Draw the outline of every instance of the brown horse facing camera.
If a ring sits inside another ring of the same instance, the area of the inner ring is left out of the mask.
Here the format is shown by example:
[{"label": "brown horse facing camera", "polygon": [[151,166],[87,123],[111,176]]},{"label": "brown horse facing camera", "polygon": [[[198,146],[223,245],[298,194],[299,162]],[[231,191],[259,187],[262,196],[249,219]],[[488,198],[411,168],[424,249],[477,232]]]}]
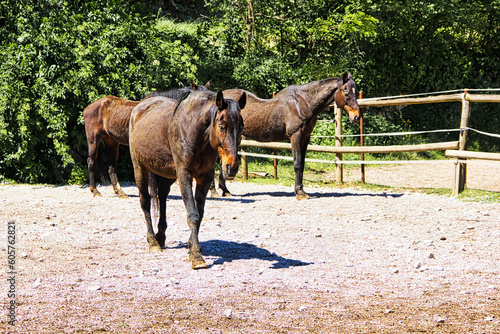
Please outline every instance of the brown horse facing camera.
[{"label": "brown horse facing camera", "polygon": [[[245,92],[247,96],[247,105],[242,111],[244,126],[243,136],[248,139],[264,142],[277,142],[289,139],[292,147],[295,175],[295,190],[296,198],[300,200],[308,198],[308,194],[303,189],[303,175],[306,151],[319,114],[335,101],[338,108],[343,108],[348,114],[351,123],[358,123],[360,119],[360,112],[356,96],[356,86],[351,74],[347,72],[340,78],[330,78],[301,85],[295,85],[287,87],[279,92],[271,99],[261,99],[251,93],[238,89],[224,90],[225,97],[236,99]],[[219,186],[223,191],[223,195],[230,195],[225,185],[223,177],[219,176]],[[215,187],[212,185],[212,194],[216,196]]]},{"label": "brown horse facing camera", "polygon": [[[140,204],[145,216],[147,228],[147,239],[150,251],[161,250],[165,243],[166,219],[166,200],[172,184],[178,179],[182,198],[186,207],[188,224],[191,230],[188,246],[193,269],[207,268],[202,256],[198,237],[201,221],[203,217],[206,197],[214,176],[214,168],[218,155],[221,158],[223,177],[232,179],[238,171],[238,160],[237,151],[241,138],[243,123],[240,111],[245,105],[246,94],[240,94],[237,101],[230,99],[225,99],[222,92],[197,91],[189,94],[184,100],[178,101],[162,97],[154,97],[143,101],[135,107],[130,118],[129,129],[130,138],[129,142],[136,183],[139,190]],[[147,187],[155,187],[151,194],[157,194],[160,211],[158,230],[155,236],[150,212],[152,199]],[[194,195],[192,187],[193,178],[196,182],[196,189]],[[155,182],[150,182],[151,172]]]},{"label": "brown horse facing camera", "polygon": [[[88,155],[89,187],[94,196],[102,196],[95,186],[95,178],[99,156],[98,151],[101,140],[105,143],[105,147],[107,158],[107,171],[115,193],[121,198],[129,198],[121,188],[116,172],[116,167],[119,150],[119,145],[128,145],[129,141],[129,124],[130,114],[139,101],[132,101],[114,96],[108,95],[94,102],[85,108],[84,113],[83,111],[86,135],[88,146]],[[208,90],[209,82],[204,86],[197,85],[193,83],[191,87],[185,87],[162,92],[154,92],[148,95],[145,99],[153,96],[160,95],[176,99],[180,98],[187,92],[198,90]]]}]

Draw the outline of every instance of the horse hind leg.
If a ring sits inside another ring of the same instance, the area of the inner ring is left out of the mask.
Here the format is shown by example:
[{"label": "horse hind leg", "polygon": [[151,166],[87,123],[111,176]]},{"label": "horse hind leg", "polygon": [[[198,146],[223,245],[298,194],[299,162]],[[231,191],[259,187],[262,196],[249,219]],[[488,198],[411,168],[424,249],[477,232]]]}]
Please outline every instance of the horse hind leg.
[{"label": "horse hind leg", "polygon": [[166,212],[167,198],[170,191],[171,185],[176,181],[171,179],[166,179],[157,175],[150,173],[150,181],[152,181],[152,185],[150,182],[151,197],[152,196],[151,200],[154,204],[156,201],[156,207],[158,207],[160,213],[158,221],[158,231],[155,236],[158,243],[162,248],[165,247],[165,242],[166,238],[165,234],[167,227]]},{"label": "horse hind leg", "polygon": [[97,189],[95,183],[95,177],[97,169],[98,150],[100,141],[100,138],[96,138],[93,134],[87,132],[87,136],[88,146],[89,155],[87,161],[89,176],[89,188],[94,197],[102,197],[101,193]]},{"label": "horse hind leg", "polygon": [[143,211],[145,217],[147,230],[147,240],[149,247],[149,252],[161,251],[162,249],[155,235],[152,223],[151,210],[151,196],[149,192],[148,185],[148,173],[144,167],[140,167],[134,160],[134,171],[136,182],[139,192],[139,197],[141,208]]},{"label": "horse hind leg", "polygon": [[119,198],[128,198],[128,196],[122,189],[118,180],[116,170],[116,166],[118,157],[119,149],[119,144],[116,142],[108,138],[104,139],[106,145],[106,149],[108,157],[108,171],[113,188],[115,194],[119,195]]}]

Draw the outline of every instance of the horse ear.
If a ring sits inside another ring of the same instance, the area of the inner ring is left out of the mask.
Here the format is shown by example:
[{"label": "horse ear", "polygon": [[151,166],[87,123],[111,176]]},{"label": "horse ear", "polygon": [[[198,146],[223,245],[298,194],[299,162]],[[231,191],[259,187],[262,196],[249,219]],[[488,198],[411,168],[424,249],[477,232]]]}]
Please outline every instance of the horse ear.
[{"label": "horse ear", "polygon": [[349,78],[350,76],[352,79],[352,75],[350,73],[346,71],[343,75],[343,76],[342,80],[344,84],[349,80]]},{"label": "horse ear", "polygon": [[208,89],[210,85],[210,80],[204,85],[205,87],[206,88]]},{"label": "horse ear", "polygon": [[218,108],[219,109],[223,109],[224,105],[224,99],[223,95],[222,90],[218,89],[220,90],[217,91],[216,104]]},{"label": "horse ear", "polygon": [[238,103],[240,107],[240,109],[243,109],[246,105],[247,100],[247,96],[245,92],[243,92],[243,93],[240,97],[238,101]]}]

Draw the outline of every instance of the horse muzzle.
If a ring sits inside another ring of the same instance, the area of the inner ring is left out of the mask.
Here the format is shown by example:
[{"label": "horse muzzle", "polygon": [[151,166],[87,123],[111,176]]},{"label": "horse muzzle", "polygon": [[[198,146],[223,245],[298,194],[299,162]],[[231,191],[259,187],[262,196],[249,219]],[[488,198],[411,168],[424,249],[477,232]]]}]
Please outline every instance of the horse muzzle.
[{"label": "horse muzzle", "polygon": [[361,114],[359,107],[353,108],[347,105],[345,105],[344,108],[348,114],[349,115],[349,119],[351,124],[357,124],[360,122],[360,118]]},{"label": "horse muzzle", "polygon": [[223,175],[225,179],[230,180],[234,179],[234,178],[238,172],[238,163],[237,156],[238,155],[234,156],[228,152],[230,151],[223,149],[220,145],[218,149],[219,153],[219,157],[221,158],[221,168]]},{"label": "horse muzzle", "polygon": [[238,167],[237,163],[236,166],[229,164],[223,164],[223,168],[222,169],[224,174],[224,178],[227,180],[233,180],[236,175],[238,172]]}]

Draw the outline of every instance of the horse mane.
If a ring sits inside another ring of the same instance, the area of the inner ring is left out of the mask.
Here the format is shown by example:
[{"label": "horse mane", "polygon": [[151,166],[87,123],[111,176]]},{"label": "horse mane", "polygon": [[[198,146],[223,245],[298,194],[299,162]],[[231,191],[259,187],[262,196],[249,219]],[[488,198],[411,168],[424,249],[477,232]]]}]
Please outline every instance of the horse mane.
[{"label": "horse mane", "polygon": [[143,100],[148,98],[160,96],[161,97],[166,97],[174,99],[181,101],[187,97],[183,95],[187,92],[198,91],[208,91],[208,87],[210,84],[210,80],[205,86],[193,84],[192,82],[192,84],[193,85],[180,88],[176,88],[165,91],[154,91],[147,95]]},{"label": "horse mane", "polygon": [[167,91],[154,91],[147,96],[148,97],[158,97],[156,96],[172,98],[179,101],[179,102],[186,98],[189,94],[189,93],[193,91],[192,89],[185,87],[182,88],[169,90]]}]

